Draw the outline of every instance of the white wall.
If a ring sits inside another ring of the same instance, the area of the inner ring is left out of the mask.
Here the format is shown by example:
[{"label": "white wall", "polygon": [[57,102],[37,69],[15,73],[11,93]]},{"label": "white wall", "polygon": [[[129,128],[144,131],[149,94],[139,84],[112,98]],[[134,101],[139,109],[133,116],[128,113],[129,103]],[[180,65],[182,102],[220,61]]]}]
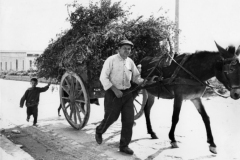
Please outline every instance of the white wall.
[{"label": "white wall", "polygon": [[[0,60],[1,66],[0,70],[7,71],[11,70],[18,71],[26,71],[30,69],[30,68],[35,69],[36,69],[36,66],[34,64],[34,62],[37,57],[36,55],[38,54],[38,55],[42,53],[40,52],[29,52],[11,51],[0,51]],[[32,66],[30,66],[30,61],[32,61]]]}]

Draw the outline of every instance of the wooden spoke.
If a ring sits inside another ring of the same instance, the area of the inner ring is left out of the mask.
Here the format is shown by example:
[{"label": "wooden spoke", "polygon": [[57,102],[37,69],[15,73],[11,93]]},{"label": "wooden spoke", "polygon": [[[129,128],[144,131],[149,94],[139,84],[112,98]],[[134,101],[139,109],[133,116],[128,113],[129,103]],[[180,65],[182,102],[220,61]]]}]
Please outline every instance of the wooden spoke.
[{"label": "wooden spoke", "polygon": [[140,105],[142,105],[136,98],[135,101],[136,102]]},{"label": "wooden spoke", "polygon": [[70,94],[69,97],[69,99],[72,99],[74,95]]},{"label": "wooden spoke", "polygon": [[74,120],[77,125],[77,120],[76,113],[77,115],[76,111],[77,113],[76,108],[76,107],[77,106],[73,105],[74,115]]},{"label": "wooden spoke", "polygon": [[80,123],[82,123],[82,119],[81,118],[80,113],[81,112],[77,111],[77,115]]},{"label": "wooden spoke", "polygon": [[77,106],[80,111],[81,112],[85,115],[86,114],[84,109],[82,107],[80,103],[80,105],[76,103]]},{"label": "wooden spoke", "polygon": [[146,90],[142,90],[142,94],[139,94],[135,97],[134,102],[134,110],[135,110],[134,114],[134,118],[135,120],[141,117],[143,113],[145,105],[146,105],[147,99],[148,97],[147,92]]},{"label": "wooden spoke", "polygon": [[81,108],[78,107],[80,106],[76,103],[75,102],[75,106],[77,117],[78,118],[80,123],[82,123],[81,114],[80,116]]},{"label": "wooden spoke", "polygon": [[75,89],[77,92],[79,87],[79,83],[76,78],[76,81],[75,84],[76,82]]},{"label": "wooden spoke", "polygon": [[81,103],[85,103],[83,104],[87,103],[83,100],[76,100],[76,102]]},{"label": "wooden spoke", "polygon": [[74,82],[74,77],[71,77],[71,85],[70,83],[71,87],[71,91],[74,91],[75,87]]},{"label": "wooden spoke", "polygon": [[70,84],[67,78],[67,77],[64,79],[67,84],[68,88],[70,88]]},{"label": "wooden spoke", "polygon": [[69,94],[69,88],[65,87],[67,86],[62,86],[62,88],[69,96],[70,92]]},{"label": "wooden spoke", "polygon": [[69,106],[70,108],[70,104],[69,104],[65,107],[66,110]]},{"label": "wooden spoke", "polygon": [[69,97],[61,97],[64,99],[69,100]]},{"label": "wooden spoke", "polygon": [[138,112],[134,104],[134,109],[136,113]]},{"label": "wooden spoke", "polygon": [[83,90],[79,90],[79,95],[81,96],[83,94]]},{"label": "wooden spoke", "polygon": [[70,118],[72,121],[73,109],[73,108],[70,104]]},{"label": "wooden spoke", "polygon": [[77,90],[75,96],[75,98],[80,98],[83,93],[83,91],[81,90]]}]

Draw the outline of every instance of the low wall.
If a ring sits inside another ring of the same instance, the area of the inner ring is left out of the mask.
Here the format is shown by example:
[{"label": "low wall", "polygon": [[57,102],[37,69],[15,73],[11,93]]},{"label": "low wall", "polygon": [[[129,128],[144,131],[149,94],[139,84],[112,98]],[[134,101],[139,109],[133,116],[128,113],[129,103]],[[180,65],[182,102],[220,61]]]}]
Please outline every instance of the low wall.
[{"label": "low wall", "polygon": [[[6,76],[2,77],[3,79],[10,80],[22,81],[26,81],[30,82],[31,77],[27,76],[20,76],[8,75],[4,75]],[[47,82],[49,81],[44,78],[40,78],[39,77],[38,82],[43,83],[49,83]]]}]

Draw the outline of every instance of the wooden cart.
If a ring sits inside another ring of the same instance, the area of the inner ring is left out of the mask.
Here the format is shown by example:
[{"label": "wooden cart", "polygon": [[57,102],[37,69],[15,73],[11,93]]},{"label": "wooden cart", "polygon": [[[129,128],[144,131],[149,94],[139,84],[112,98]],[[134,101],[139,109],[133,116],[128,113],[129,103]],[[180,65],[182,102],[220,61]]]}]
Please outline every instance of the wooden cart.
[{"label": "wooden cart", "polygon": [[[105,93],[105,92],[102,87],[100,81],[98,80],[90,84],[88,84],[88,80],[87,75],[86,73],[77,73],[70,71],[66,71],[62,77],[61,79],[59,92],[60,94],[60,98],[63,112],[67,120],[72,127],[76,129],[81,129],[87,124],[90,114],[90,99],[99,98],[103,98]],[[147,93],[145,90],[141,90],[137,97],[134,100],[134,113],[135,111],[134,119],[138,119],[143,114],[143,110],[145,105],[147,101]]]}]

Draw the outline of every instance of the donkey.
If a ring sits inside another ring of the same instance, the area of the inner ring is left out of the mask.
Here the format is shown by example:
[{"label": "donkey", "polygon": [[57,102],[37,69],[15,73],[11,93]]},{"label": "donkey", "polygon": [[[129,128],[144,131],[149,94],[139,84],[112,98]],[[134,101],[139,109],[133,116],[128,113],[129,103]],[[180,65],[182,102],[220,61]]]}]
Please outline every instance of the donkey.
[{"label": "donkey", "polygon": [[209,149],[212,153],[217,154],[216,144],[215,144],[210,124],[210,120],[208,115],[202,103],[201,98],[205,91],[208,85],[206,81],[215,76],[230,92],[231,98],[236,100],[240,98],[240,66],[239,59],[240,47],[235,53],[235,47],[231,46],[227,49],[223,48],[216,43],[217,49],[218,47],[218,52],[201,51],[191,54],[182,54],[178,56],[175,56],[170,66],[162,68],[159,67],[157,62],[154,57],[145,57],[140,63],[142,66],[142,70],[141,75],[143,78],[157,76],[158,80],[153,84],[145,87],[148,93],[148,101],[144,109],[145,114],[148,133],[149,133],[154,140],[158,138],[152,129],[150,118],[150,111],[152,106],[154,102],[154,97],[162,98],[167,99],[174,99],[171,130],[170,128],[169,137],[173,148],[179,148],[174,134],[177,124],[179,120],[179,116],[183,100],[191,100],[194,105],[201,116],[205,125],[206,130],[207,134],[207,142],[210,144]]}]

